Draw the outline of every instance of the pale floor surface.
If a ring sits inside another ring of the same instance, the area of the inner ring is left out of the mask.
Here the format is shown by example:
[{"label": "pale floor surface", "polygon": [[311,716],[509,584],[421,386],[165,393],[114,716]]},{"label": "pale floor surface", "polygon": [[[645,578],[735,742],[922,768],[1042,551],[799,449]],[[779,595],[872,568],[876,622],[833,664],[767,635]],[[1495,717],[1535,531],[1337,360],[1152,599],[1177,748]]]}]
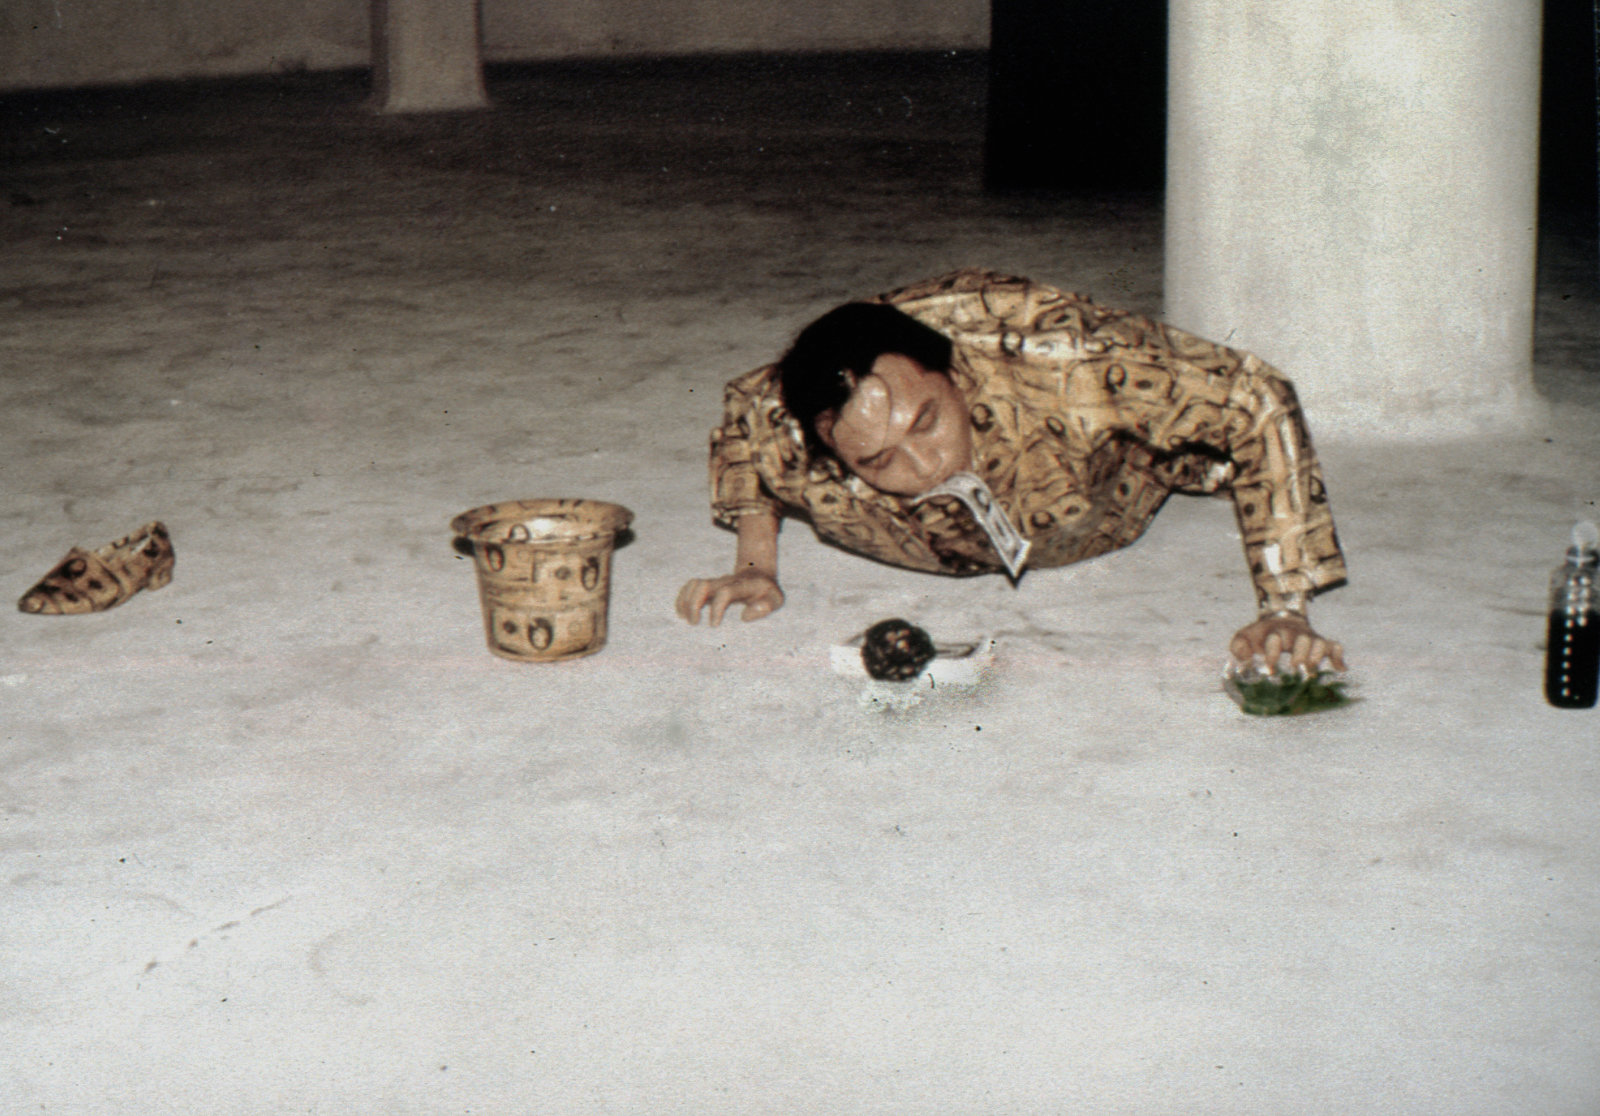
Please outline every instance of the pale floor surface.
[{"label": "pale floor surface", "polygon": [[[1176,499],[1135,548],[1083,566],[1004,580],[946,580],[874,566],[785,531],[786,609],[761,624],[689,629],[669,612],[681,581],[725,566],[731,541],[708,523],[703,460],[724,380],[773,356],[796,327],[836,301],[969,263],[1014,270],[1147,311],[1159,308],[1159,200],[985,198],[978,189],[981,71],[970,59],[904,66],[791,63],[781,70],[539,71],[497,83],[498,112],[430,122],[371,118],[337,79],[123,97],[8,101],[0,302],[0,587],[14,600],[71,545],[97,546],[154,517],[171,526],[179,557],[174,583],[100,616],[0,618],[0,1111],[61,1113],[1430,1113],[1586,1116],[1600,1110],[1600,712],[1556,712],[1540,698],[1545,583],[1572,520],[1600,499],[1600,398],[1592,247],[1553,221],[1541,291],[1539,388],[1555,407],[1547,430],[1486,444],[1321,446],[1354,579],[1318,604],[1317,622],[1348,645],[1364,701],[1338,713],[1286,721],[1245,719],[1217,689],[1226,635],[1249,616],[1250,594],[1225,503]],[[563,665],[512,665],[485,652],[471,567],[451,550],[448,519],[477,503],[536,494],[610,498],[636,511],[636,540],[617,554],[610,644],[599,656]],[[827,646],[896,613],[948,638],[994,634],[1000,655],[985,689],[879,713],[827,669]]]}]

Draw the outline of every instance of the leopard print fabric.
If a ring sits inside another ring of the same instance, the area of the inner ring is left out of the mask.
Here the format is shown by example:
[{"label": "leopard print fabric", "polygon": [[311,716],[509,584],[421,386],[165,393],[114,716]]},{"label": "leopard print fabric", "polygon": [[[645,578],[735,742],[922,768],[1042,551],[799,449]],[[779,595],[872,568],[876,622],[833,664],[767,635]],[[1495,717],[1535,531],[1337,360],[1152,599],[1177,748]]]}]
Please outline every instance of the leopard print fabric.
[{"label": "leopard print fabric", "polygon": [[[1345,580],[1346,572],[1322,477],[1292,386],[1264,361],[1137,315],[1096,305],[1080,295],[986,271],[968,270],[891,292],[881,298],[954,341],[953,377],[969,406],[976,471],[1032,545],[1030,566],[1060,566],[1119,549],[1139,538],[1173,491],[1232,497],[1259,606],[1265,611],[1302,608],[1309,595]],[[892,565],[951,574],[976,574],[1002,568],[984,533],[954,499],[937,498],[920,505],[873,489],[833,460],[810,461],[798,424],[783,409],[774,366],[741,375],[726,387],[724,421],[712,434],[710,468],[714,517],[727,526],[751,510],[802,516],[828,541]]]}]

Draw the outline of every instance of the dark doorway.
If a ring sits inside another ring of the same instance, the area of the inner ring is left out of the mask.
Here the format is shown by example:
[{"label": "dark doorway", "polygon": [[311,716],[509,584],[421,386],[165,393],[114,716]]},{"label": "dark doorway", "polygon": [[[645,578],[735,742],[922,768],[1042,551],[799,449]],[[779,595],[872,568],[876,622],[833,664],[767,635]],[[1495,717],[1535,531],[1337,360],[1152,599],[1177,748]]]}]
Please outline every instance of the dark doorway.
[{"label": "dark doorway", "polygon": [[1597,66],[1600,62],[1600,5],[1593,0],[1545,0],[1544,11],[1540,154],[1541,204],[1549,210],[1586,212],[1595,210],[1600,183],[1597,173],[1597,125]]},{"label": "dark doorway", "polygon": [[1167,0],[991,0],[990,72],[985,157],[985,185],[995,190],[1093,191],[1111,189],[1159,189],[1163,183],[1165,156]]}]

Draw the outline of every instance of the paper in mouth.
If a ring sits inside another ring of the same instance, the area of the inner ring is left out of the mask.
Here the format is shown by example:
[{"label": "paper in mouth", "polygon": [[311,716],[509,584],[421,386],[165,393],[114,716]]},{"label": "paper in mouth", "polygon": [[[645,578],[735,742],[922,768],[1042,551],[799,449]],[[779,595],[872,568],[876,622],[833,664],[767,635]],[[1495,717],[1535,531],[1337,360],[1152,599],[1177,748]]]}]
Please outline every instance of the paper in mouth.
[{"label": "paper in mouth", "polygon": [[939,485],[913,498],[911,502],[914,506],[936,496],[952,496],[966,506],[986,534],[1014,584],[1024,568],[1031,544],[1012,524],[984,481],[971,472],[958,472]]}]

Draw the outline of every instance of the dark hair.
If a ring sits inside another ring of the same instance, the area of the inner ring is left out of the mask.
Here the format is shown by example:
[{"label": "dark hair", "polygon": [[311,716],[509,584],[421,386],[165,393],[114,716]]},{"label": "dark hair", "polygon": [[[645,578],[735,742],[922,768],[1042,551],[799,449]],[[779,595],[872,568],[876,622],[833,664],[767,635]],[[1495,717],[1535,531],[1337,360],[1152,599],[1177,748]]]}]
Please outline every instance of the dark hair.
[{"label": "dark hair", "polygon": [[876,360],[886,353],[905,355],[930,371],[949,374],[952,356],[952,343],[946,336],[888,304],[854,302],[835,308],[803,329],[778,364],[780,389],[785,407],[800,425],[812,458],[834,456],[816,432],[817,416],[840,408],[848,401],[860,379],[869,375]]}]

